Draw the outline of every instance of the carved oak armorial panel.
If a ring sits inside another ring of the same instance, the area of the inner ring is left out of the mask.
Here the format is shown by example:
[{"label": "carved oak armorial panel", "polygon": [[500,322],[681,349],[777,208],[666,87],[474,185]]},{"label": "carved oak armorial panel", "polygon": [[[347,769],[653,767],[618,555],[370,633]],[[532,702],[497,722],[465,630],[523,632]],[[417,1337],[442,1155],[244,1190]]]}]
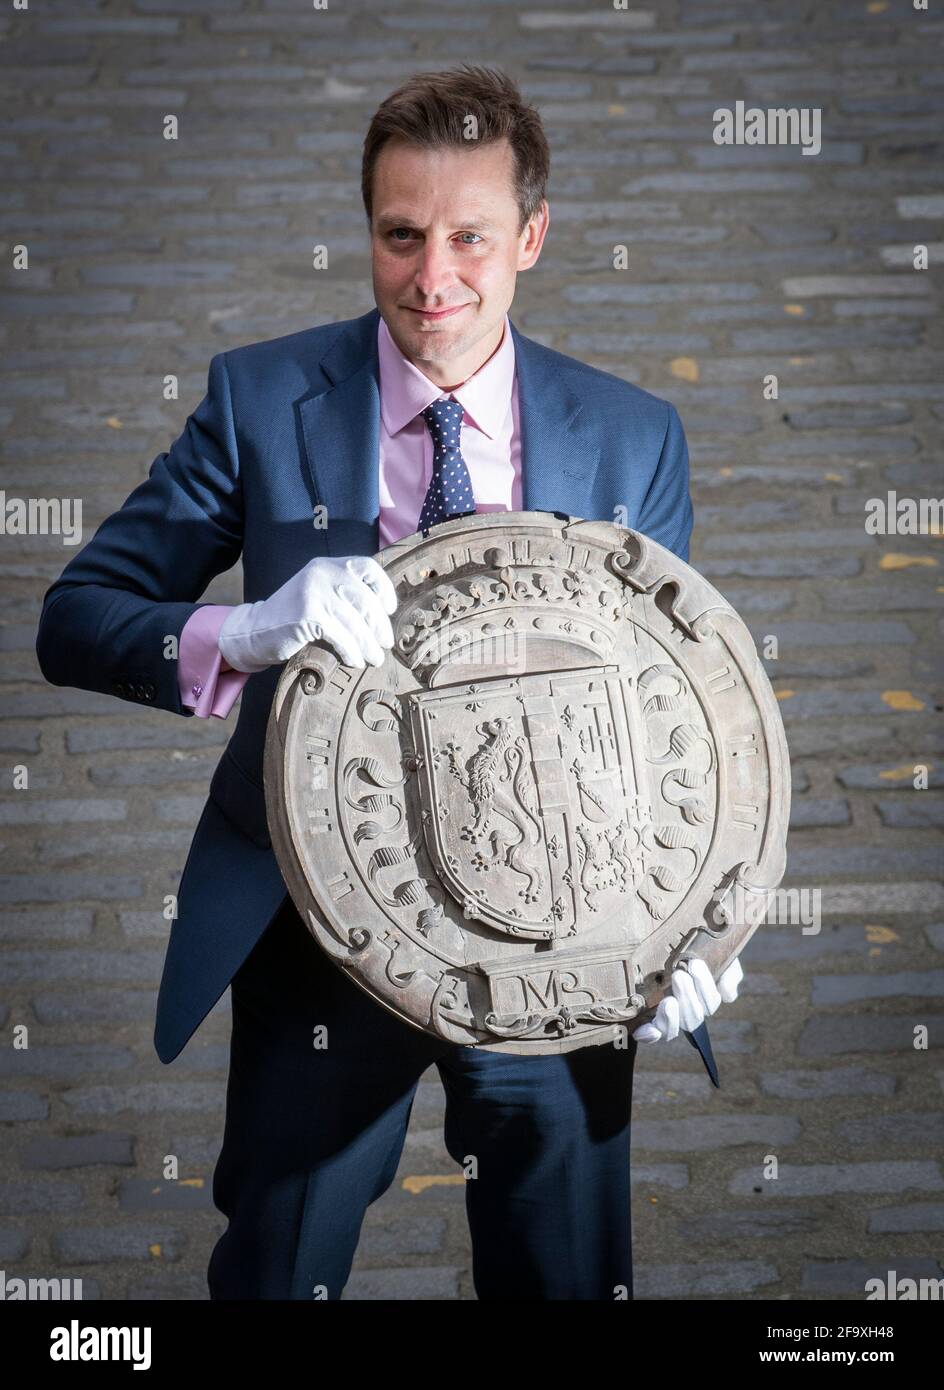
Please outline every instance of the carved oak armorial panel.
[{"label": "carved oak armorial panel", "polygon": [[[663,995],[668,974],[681,959],[701,955],[717,979],[759,924],[784,869],[791,780],[780,710],[747,628],[727,601],[691,567],[638,532],[603,522],[568,520],[536,512],[479,514],[406,538],[378,555],[398,590],[394,646],[382,667],[347,668],[324,643],[313,643],[285,665],[270,713],[265,760],[266,803],[273,847],[296,906],[321,947],[365,990],[404,1021],[449,1042],[538,1055],[606,1041],[644,1021]],[[734,888],[747,908],[734,921],[726,905]]]}]

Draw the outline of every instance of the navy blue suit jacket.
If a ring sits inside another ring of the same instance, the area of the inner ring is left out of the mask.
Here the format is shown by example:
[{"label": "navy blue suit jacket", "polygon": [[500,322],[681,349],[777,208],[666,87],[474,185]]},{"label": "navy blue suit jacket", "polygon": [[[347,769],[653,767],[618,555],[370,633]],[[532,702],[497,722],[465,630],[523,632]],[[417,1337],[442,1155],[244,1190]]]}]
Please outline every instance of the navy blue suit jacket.
[{"label": "navy blue suit jacket", "polygon": [[[175,641],[213,577],[243,560],[245,602],[267,598],[314,556],[378,553],[379,378],[376,339],[379,315],[375,308],[363,316],[218,353],[210,362],[207,392],[170,448],[155,459],[147,477],[100,527],[45,594],[36,651],[45,679],[191,717],[179,698]],[[529,340],[512,324],[519,392],[524,510],[556,511],[587,519],[623,520],[687,560],[692,520],[685,436],[675,407],[638,387]],[[236,725],[213,776],[181,878],[158,1001],[154,1042],[161,1061],[172,1062],[221,995],[288,892],[270,846],[263,792],[263,749],[270,705],[282,668],[276,665],[247,679]],[[705,1029],[693,1040],[711,1073],[714,1065]],[[312,526],[313,507],[327,508],[328,526]]]}]

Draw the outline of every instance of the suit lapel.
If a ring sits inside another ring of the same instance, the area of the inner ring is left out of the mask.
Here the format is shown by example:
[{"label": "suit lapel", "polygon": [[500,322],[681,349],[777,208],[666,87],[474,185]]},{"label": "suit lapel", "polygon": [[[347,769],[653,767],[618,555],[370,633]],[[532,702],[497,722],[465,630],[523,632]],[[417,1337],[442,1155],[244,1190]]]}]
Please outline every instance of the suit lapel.
[{"label": "suit lapel", "polygon": [[314,484],[316,501],[327,509],[326,543],[329,554],[375,553],[379,548],[379,484],[378,469],[380,414],[380,397],[376,337],[379,312],[375,309],[357,319],[335,338],[318,365],[331,384],[324,391],[301,400],[299,407],[308,465]]},{"label": "suit lapel", "polygon": [[592,515],[591,492],[600,448],[580,399],[561,367],[542,346],[521,335],[512,323],[518,387],[522,464],[522,508],[527,511],[560,511],[579,518]]},{"label": "suit lapel", "polygon": [[[376,553],[379,548],[379,477],[380,386],[376,336],[380,313],[376,308],[357,319],[334,339],[319,363],[329,387],[299,401],[303,440],[317,501],[327,509],[326,543],[329,554]],[[522,505],[525,510],[561,511],[580,518],[591,514],[591,488],[599,454],[599,440],[565,371],[542,346],[524,336],[510,323],[515,349],[521,437]]]}]

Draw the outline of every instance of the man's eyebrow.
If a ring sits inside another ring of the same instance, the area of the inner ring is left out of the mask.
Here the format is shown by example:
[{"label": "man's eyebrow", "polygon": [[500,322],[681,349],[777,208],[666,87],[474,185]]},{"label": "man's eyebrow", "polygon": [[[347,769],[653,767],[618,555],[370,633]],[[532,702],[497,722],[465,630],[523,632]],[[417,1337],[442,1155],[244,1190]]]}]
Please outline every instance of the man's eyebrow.
[{"label": "man's eyebrow", "polygon": [[[415,225],[409,215],[399,216],[392,214],[381,214],[377,219],[379,227],[404,227],[412,229],[416,229]],[[492,224],[482,219],[473,218],[466,220],[458,220],[456,225],[468,230],[483,231],[492,231]]]}]

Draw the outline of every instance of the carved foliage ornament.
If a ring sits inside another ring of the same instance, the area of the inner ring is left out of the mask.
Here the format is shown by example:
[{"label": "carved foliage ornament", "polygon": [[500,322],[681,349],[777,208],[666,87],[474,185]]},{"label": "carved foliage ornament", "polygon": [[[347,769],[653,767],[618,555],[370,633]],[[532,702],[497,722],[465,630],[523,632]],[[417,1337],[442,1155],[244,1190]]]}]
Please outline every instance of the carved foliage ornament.
[{"label": "carved foliage ornament", "polygon": [[790,789],[787,748],[779,708],[748,631],[729,603],[691,567],[640,533],[616,525],[531,513],[476,514],[404,539],[378,555],[398,591],[394,646],[381,667],[349,668],[323,643],[312,643],[286,664],[271,709],[265,755],[266,805],[273,847],[294,902],[319,944],[371,996],[406,1022],[447,1041],[502,1051],[541,1054],[606,1042],[642,1023],[662,997],[671,971],[682,958],[704,957],[716,979],[755,931],[784,872]]}]

